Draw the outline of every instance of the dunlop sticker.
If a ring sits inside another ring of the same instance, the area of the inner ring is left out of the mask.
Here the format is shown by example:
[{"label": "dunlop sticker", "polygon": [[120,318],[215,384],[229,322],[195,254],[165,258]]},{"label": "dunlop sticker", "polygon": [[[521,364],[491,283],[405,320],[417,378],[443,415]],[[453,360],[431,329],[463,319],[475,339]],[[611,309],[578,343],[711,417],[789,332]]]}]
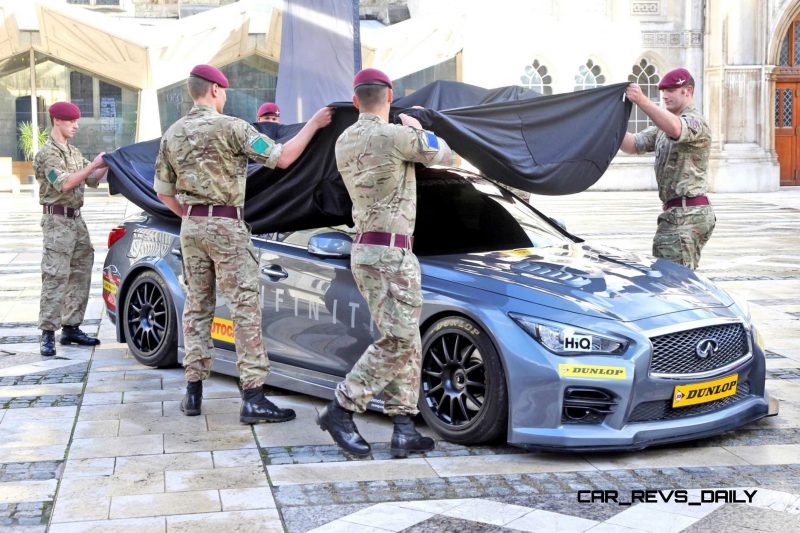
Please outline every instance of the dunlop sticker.
[{"label": "dunlop sticker", "polygon": [[675,387],[673,395],[672,407],[676,408],[708,402],[734,395],[736,392],[738,380],[738,373],[730,376],[712,381],[689,385],[681,385]]},{"label": "dunlop sticker", "polygon": [[104,279],[103,282],[103,290],[111,294],[117,295],[117,289],[118,291],[116,284],[108,280]]},{"label": "dunlop sticker", "polygon": [[214,317],[212,324],[211,333],[212,339],[234,344],[234,339],[233,324],[232,320],[225,319]]},{"label": "dunlop sticker", "polygon": [[615,366],[600,366],[590,365],[568,364],[559,364],[559,374],[563,377],[571,377],[595,379],[626,379],[627,375],[626,368]]}]

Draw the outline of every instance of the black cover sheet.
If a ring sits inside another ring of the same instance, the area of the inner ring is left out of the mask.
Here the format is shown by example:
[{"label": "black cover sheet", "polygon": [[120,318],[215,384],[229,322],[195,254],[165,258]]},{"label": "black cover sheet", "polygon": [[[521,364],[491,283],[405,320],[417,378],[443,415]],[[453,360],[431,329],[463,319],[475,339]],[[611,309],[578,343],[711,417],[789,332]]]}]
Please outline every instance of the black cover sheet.
[{"label": "black cover sheet", "polygon": [[[627,83],[545,97],[517,86],[490,90],[456,82],[439,81],[393,102],[391,120],[397,123],[396,113],[405,112],[418,118],[423,126],[446,140],[452,149],[492,180],[537,194],[556,195],[571,194],[585,190],[600,178],[619,149],[626,131],[632,104],[623,98]],[[255,234],[279,231],[288,231],[352,223],[350,199],[335,164],[334,146],[339,134],[357,119],[358,113],[351,103],[333,103],[336,110],[332,124],[319,131],[300,158],[289,168],[271,170],[256,164],[250,164],[246,191],[245,218]],[[151,215],[178,220],[158,199],[152,188],[155,162],[160,140],[156,139],[123,147],[105,155],[109,167],[108,180],[112,194],[122,194]],[[256,123],[255,127],[282,144],[295,135],[303,124]],[[425,109],[409,109],[420,105]]]}]

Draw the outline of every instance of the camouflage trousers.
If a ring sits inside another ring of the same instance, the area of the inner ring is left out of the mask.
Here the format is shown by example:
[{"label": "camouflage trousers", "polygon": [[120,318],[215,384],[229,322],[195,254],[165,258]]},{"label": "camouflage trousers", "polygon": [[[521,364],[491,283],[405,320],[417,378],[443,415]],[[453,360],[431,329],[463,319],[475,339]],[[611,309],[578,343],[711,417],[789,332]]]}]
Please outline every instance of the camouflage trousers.
[{"label": "camouflage trousers", "polygon": [[421,361],[421,345],[419,322],[422,307],[421,276],[418,260],[411,251],[375,245],[354,245],[351,257],[351,267],[357,286],[367,302],[372,318],[381,336],[367,348],[343,381],[337,385],[336,398],[341,406],[356,412],[364,412],[369,401],[383,390],[384,396],[384,412],[388,415],[414,415],[418,412],[417,403],[420,383]]},{"label": "camouflage trousers", "polygon": [[185,353],[183,364],[187,381],[202,380],[208,378],[213,362],[214,350],[211,331],[216,302],[217,287],[227,302],[232,322],[240,381],[243,389],[261,387],[269,371],[269,362],[262,338],[262,312],[259,302],[259,274],[258,261],[248,228],[243,221],[218,217],[183,217],[180,236],[184,275],[187,292],[183,315],[183,326]]},{"label": "camouflage trousers", "polygon": [[94,257],[94,251],[85,222],[81,217],[69,218],[59,215],[44,214],[41,220],[41,226],[43,231],[42,282],[39,319],[38,324],[40,329],[54,331],[63,325],[78,326],[83,321],[88,301],[91,282],[91,273]]},{"label": "camouflage trousers", "polygon": [[681,207],[667,209],[658,218],[658,226],[653,243],[653,256],[664,258],[692,269],[696,269],[699,263],[702,249],[709,239],[715,227],[716,219],[713,209],[709,204],[705,206]]}]

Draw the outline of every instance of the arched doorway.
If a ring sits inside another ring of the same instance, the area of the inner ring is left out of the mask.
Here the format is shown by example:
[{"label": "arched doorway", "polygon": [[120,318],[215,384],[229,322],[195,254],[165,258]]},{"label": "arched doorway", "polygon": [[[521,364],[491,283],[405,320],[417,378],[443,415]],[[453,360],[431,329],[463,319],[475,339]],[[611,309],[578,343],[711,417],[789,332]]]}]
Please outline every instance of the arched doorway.
[{"label": "arched doorway", "polygon": [[775,148],[778,155],[780,167],[780,185],[800,185],[800,16],[796,16],[791,22],[779,48],[774,99],[774,108]]}]

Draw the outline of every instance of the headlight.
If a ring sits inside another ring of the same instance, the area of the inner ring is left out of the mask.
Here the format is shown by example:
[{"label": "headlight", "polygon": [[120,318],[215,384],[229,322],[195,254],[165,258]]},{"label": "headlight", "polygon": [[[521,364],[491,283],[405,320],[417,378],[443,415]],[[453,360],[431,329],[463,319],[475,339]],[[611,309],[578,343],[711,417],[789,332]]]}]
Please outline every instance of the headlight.
[{"label": "headlight", "polygon": [[603,354],[617,355],[623,353],[629,344],[627,340],[567,325],[544,321],[531,317],[509,312],[509,316],[544,347],[555,354],[565,356]]},{"label": "headlight", "polygon": [[753,324],[752,331],[753,339],[756,345],[760,348],[762,352],[766,352],[766,348],[764,339],[759,330]]}]

